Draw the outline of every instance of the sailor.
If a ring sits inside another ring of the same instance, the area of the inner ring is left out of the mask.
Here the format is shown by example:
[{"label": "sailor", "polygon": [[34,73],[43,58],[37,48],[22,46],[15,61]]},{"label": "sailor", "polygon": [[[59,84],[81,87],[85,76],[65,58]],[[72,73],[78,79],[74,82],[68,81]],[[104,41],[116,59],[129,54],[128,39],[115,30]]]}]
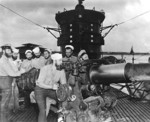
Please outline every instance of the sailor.
[{"label": "sailor", "polygon": [[66,84],[66,78],[65,71],[63,69],[59,69],[59,68],[62,63],[62,55],[58,53],[54,54],[51,57],[53,61],[53,64],[46,65],[40,69],[40,73],[38,78],[36,82],[35,92],[35,96],[39,109],[39,111],[38,122],[47,122],[46,115],[46,98],[48,97],[56,101],[57,101],[56,90],[57,90],[59,86],[59,82],[61,84]]},{"label": "sailor", "polygon": [[[30,101],[30,97],[29,96],[32,91],[31,87],[30,89],[29,87],[33,86],[31,84],[30,77],[29,73],[26,73],[26,75],[23,75],[20,82],[19,83],[19,87],[23,89],[24,95],[24,104],[25,106],[23,107],[27,108],[31,105]],[[27,59],[23,60],[21,67],[25,69],[26,72],[28,72],[33,68],[32,63],[33,58],[32,51],[30,50],[26,50],[25,53],[26,58]]]},{"label": "sailor", "polygon": [[73,52],[74,48],[72,45],[66,45],[65,48],[65,57],[63,59],[64,63],[65,62],[69,61],[74,63],[77,62],[77,57],[75,56],[73,56]]},{"label": "sailor", "polygon": [[0,122],[8,122],[8,115],[9,111],[8,106],[11,95],[11,89],[12,87],[13,77],[21,76],[20,75],[26,71],[22,69],[19,71],[15,71],[11,65],[9,59],[10,58],[12,57],[12,50],[10,45],[4,45],[3,47],[2,45],[3,53],[3,54],[0,60],[0,84],[1,96],[0,109],[1,107],[0,112]]},{"label": "sailor", "polygon": [[26,58],[27,59],[23,60],[21,67],[25,69],[27,73],[31,68],[32,70],[32,61],[33,57],[32,52],[31,50],[26,50],[25,53]]},{"label": "sailor", "polygon": [[[81,79],[80,83],[82,84],[80,85],[83,85],[87,84],[88,81],[86,73],[87,72],[86,69],[88,67],[84,66],[81,66],[79,70],[80,74],[79,72],[79,75]],[[84,61],[89,59],[89,58],[85,50],[84,49],[82,50],[78,53],[78,62],[80,62],[82,64]]]},{"label": "sailor", "polygon": [[[80,89],[83,95],[83,98],[85,98],[91,95],[95,89],[96,88],[95,85],[91,84],[90,84],[87,72],[87,66],[81,66],[79,70],[80,74],[79,72],[79,78],[78,76],[79,80],[78,78],[79,86],[81,86]],[[83,49],[78,53],[78,60],[81,64],[85,61],[89,59],[87,52]]]},{"label": "sailor", "polygon": [[78,60],[81,62],[85,60],[88,60],[89,58],[85,50],[84,49],[82,50],[78,53]]},{"label": "sailor", "polygon": [[66,75],[67,81],[69,77],[69,73],[70,74],[72,69],[72,65],[77,62],[77,57],[75,56],[73,56],[73,52],[74,48],[72,45],[66,45],[65,48],[65,57],[63,58],[63,62],[65,66]]},{"label": "sailor", "polygon": [[48,49],[45,49],[44,52],[45,64],[46,65],[50,64],[51,62],[52,64],[51,53],[52,55],[52,50]]},{"label": "sailor", "polygon": [[32,50],[35,56],[35,57],[32,61],[32,67],[37,68],[35,69],[39,69],[45,65],[45,60],[43,56],[41,54],[40,48],[38,47],[36,47]]},{"label": "sailor", "polygon": [[16,69],[16,71],[20,69],[21,61],[20,59],[19,61],[19,50],[13,47],[12,48],[12,53],[13,51],[12,56],[13,57],[9,58],[11,64],[12,62],[12,65],[14,69],[15,71]]},{"label": "sailor", "polygon": [[[12,87],[12,93],[9,105],[9,108],[14,112],[16,112],[19,108],[19,90],[17,84],[17,79],[15,78],[13,78]],[[19,55],[19,50],[13,47],[12,46],[13,55],[12,53],[12,58],[8,58],[11,60],[9,60],[14,71],[19,71],[20,70],[20,66],[21,62],[18,57]]]}]

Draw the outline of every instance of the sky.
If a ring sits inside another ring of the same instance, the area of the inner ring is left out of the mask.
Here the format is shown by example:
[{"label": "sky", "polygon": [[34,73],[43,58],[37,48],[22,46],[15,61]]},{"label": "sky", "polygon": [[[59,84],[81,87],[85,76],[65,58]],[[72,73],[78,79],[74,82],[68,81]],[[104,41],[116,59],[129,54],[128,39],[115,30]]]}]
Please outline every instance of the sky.
[{"label": "sky", "polygon": [[[55,38],[49,33],[44,29],[38,26],[37,26],[6,9],[0,6],[0,45],[8,43],[14,46],[20,46],[25,43],[31,43],[38,44],[46,48],[49,48],[53,50],[59,50],[59,47],[57,47],[57,39]],[[111,51],[118,52],[116,51],[130,52],[132,45],[135,52],[150,52],[150,12],[130,21],[128,21],[123,24],[114,27],[110,33],[105,37],[105,44],[106,45],[102,46],[103,51]],[[64,8],[68,10],[74,9],[78,2],[78,0],[0,0],[0,4],[4,5],[23,16],[29,19],[42,26],[47,27],[53,27],[57,28],[58,26],[55,20],[55,14],[59,11],[63,12]],[[82,3],[86,9],[93,9],[94,6],[97,11],[103,10],[105,13],[105,19],[102,26],[106,26],[120,23],[130,19],[145,12],[150,10],[149,5],[150,7],[150,0],[86,0]],[[53,33],[58,37],[60,35],[56,32]]]}]

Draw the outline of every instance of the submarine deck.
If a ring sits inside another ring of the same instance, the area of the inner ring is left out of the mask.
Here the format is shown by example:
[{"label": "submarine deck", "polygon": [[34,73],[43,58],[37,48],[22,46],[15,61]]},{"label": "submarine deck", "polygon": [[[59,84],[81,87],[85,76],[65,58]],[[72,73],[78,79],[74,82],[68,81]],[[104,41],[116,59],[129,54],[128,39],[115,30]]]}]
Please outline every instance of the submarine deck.
[{"label": "submarine deck", "polygon": [[[114,88],[111,88],[112,92],[117,96],[118,100],[118,102],[116,106],[110,111],[113,121],[114,122],[150,122],[150,103],[140,102],[142,101],[130,100],[127,94],[126,94]],[[21,112],[18,112],[14,114],[10,114],[9,117],[10,120],[12,120],[12,122],[37,122],[37,113],[33,107],[31,107]],[[51,122],[57,122],[57,115],[51,112],[50,112],[48,117],[48,121]]]}]

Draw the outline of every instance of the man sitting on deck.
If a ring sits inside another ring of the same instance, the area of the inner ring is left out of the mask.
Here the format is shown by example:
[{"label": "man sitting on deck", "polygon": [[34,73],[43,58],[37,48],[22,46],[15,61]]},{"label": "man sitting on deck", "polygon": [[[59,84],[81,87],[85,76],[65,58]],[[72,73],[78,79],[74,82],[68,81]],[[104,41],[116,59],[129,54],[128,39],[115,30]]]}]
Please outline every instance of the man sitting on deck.
[{"label": "man sitting on deck", "polygon": [[59,85],[59,83],[62,84],[66,84],[66,78],[65,71],[62,69],[58,69],[62,63],[62,55],[57,53],[55,55],[54,53],[51,57],[53,61],[53,64],[51,64],[47,65],[40,69],[40,72],[38,80],[36,82],[35,92],[35,96],[39,109],[39,111],[38,122],[47,122],[46,115],[46,103],[47,97],[48,97],[56,101],[57,101],[56,91]]}]

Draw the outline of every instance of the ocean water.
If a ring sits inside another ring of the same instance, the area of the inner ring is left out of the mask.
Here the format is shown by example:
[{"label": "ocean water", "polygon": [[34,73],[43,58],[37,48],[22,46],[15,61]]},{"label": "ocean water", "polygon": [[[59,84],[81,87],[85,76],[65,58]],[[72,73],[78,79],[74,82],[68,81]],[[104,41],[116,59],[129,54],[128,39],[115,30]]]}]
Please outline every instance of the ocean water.
[{"label": "ocean water", "polygon": [[[134,55],[134,63],[148,63],[148,59],[150,56],[150,55]],[[131,55],[124,55],[123,58],[124,59],[126,60],[126,63],[132,63],[132,60],[133,56]],[[114,56],[118,59],[122,59],[121,55],[111,55],[110,56]],[[103,55],[103,58],[105,56],[109,56],[109,55]]]}]

